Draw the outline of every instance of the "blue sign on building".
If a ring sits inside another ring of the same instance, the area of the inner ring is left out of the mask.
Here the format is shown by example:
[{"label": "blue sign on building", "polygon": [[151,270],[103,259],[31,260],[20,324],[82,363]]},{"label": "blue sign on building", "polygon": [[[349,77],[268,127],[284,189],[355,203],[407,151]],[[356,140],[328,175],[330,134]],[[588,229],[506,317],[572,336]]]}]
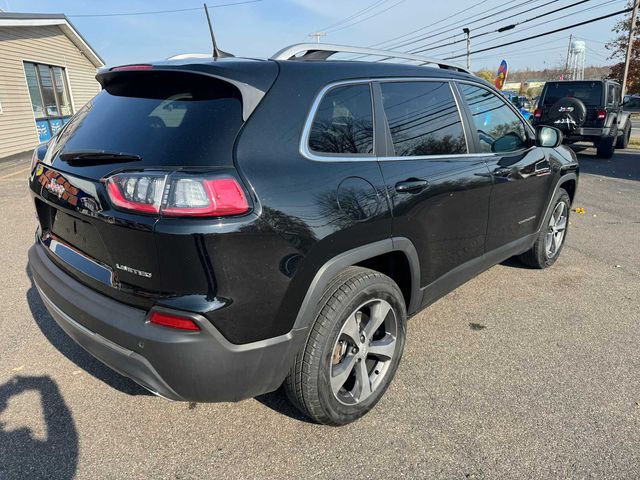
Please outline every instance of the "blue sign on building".
[{"label": "blue sign on building", "polygon": [[51,132],[52,137],[53,136],[54,136],[59,132],[63,125],[63,121],[60,119],[49,120]]},{"label": "blue sign on building", "polygon": [[51,132],[49,128],[49,122],[46,120],[37,120],[36,124],[38,136],[41,143],[49,141],[51,138]]}]

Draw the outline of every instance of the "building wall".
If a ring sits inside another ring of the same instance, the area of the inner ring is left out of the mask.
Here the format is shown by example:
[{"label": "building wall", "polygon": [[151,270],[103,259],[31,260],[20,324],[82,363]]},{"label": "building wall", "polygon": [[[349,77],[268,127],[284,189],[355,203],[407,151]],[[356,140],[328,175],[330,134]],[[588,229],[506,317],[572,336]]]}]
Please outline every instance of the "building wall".
[{"label": "building wall", "polygon": [[79,109],[99,91],[100,87],[95,78],[96,68],[57,26],[45,26],[41,27],[0,27],[0,101],[2,108],[0,115],[0,158],[32,149],[38,142],[34,117],[23,66],[23,60],[65,67],[67,75],[74,114]]}]

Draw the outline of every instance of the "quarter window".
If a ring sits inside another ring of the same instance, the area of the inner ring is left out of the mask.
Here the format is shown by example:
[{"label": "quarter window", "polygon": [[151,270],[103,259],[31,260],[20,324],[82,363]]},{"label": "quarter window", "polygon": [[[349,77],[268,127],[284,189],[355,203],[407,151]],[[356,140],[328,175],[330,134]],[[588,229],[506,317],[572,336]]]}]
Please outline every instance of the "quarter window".
[{"label": "quarter window", "polygon": [[367,155],[373,154],[373,124],[372,105],[370,88],[369,84],[359,84],[334,87],[324,96],[317,109],[312,126],[309,139],[309,148],[317,153],[336,154]]},{"label": "quarter window", "polygon": [[417,156],[463,154],[468,152],[459,112],[449,84],[444,82],[405,82],[389,83],[385,82],[381,84],[383,105],[389,127],[396,157]]},{"label": "quarter window", "polygon": [[479,140],[482,152],[505,153],[516,151],[525,147],[527,143],[527,137],[525,127],[520,119],[503,100],[493,93],[486,89],[462,83],[460,87],[472,113],[477,135]]}]

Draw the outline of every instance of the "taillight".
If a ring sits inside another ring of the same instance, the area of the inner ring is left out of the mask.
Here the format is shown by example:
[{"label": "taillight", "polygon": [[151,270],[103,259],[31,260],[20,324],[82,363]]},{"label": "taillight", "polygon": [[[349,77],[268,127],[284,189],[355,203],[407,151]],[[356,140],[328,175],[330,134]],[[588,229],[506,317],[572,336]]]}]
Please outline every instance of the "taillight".
[{"label": "taillight", "polygon": [[534,117],[536,118],[540,118],[542,115],[542,110],[540,108],[536,108],[534,112]]},{"label": "taillight", "polygon": [[153,311],[148,322],[158,325],[181,330],[194,331],[199,331],[200,328],[195,321],[190,318],[180,316],[158,311]]},{"label": "taillight", "polygon": [[596,117],[599,121],[600,120],[606,119],[607,113],[607,111],[603,109],[599,109],[596,113]]},{"label": "taillight", "polygon": [[44,159],[47,152],[48,144],[46,143],[42,143],[35,147],[32,155],[31,164],[31,171],[32,173],[38,162]]},{"label": "taillight", "polygon": [[171,174],[142,172],[119,173],[106,179],[106,187],[111,201],[116,208],[142,213],[169,216],[214,217],[243,214],[249,210],[249,205],[243,189],[235,178],[228,176],[211,178],[204,176],[177,173]]}]

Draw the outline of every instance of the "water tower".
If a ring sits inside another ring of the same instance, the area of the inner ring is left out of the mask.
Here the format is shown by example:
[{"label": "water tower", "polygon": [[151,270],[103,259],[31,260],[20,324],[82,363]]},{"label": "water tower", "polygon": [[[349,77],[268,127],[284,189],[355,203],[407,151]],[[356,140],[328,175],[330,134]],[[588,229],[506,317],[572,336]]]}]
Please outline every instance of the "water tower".
[{"label": "water tower", "polygon": [[586,43],[581,40],[574,40],[571,44],[569,55],[568,69],[569,71],[569,78],[573,80],[583,80],[584,76],[586,51]]}]

